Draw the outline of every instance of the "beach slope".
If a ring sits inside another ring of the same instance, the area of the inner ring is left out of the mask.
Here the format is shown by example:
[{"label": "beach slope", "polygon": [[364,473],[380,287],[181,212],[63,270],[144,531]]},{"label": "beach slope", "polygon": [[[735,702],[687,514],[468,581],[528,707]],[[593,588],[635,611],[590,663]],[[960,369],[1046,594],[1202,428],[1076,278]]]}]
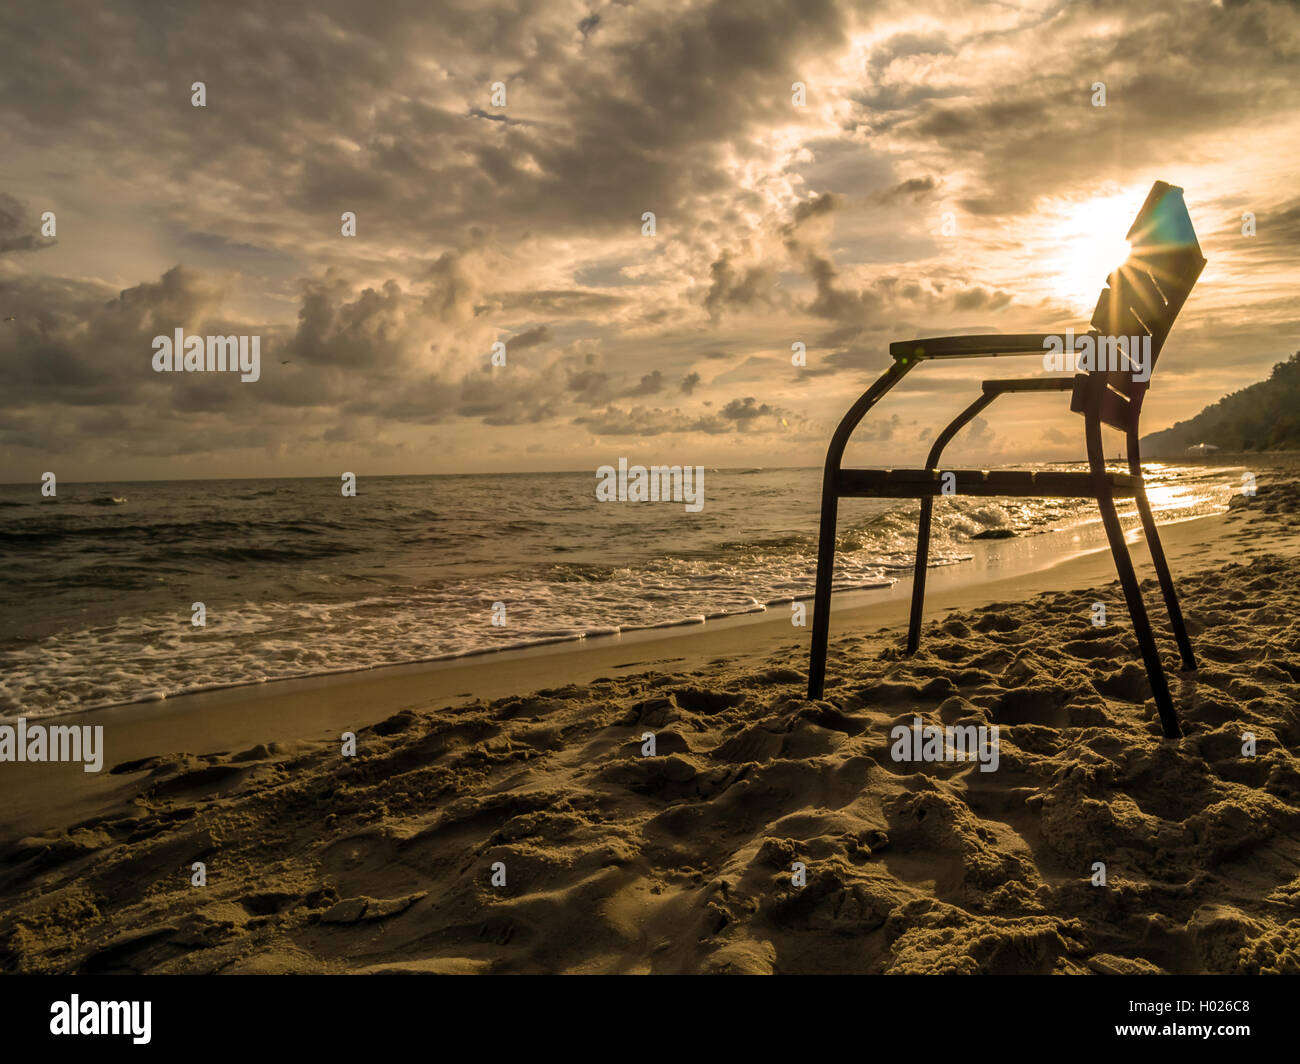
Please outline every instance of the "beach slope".
[{"label": "beach slope", "polygon": [[[1187,737],[1163,741],[1122,598],[1114,582],[953,612],[927,625],[920,654],[903,657],[896,624],[883,633],[837,623],[825,700],[805,700],[806,632],[792,634],[760,660],[725,657],[671,673],[656,668],[482,701],[401,711],[357,733],[357,755],[343,757],[338,740],[258,744],[235,753],[162,754],[117,765],[113,807],[67,830],[32,835],[0,846],[0,967],[9,972],[242,972],[935,973],[1300,972],[1300,561],[1294,549],[1295,483],[1271,483],[1218,522],[1220,542],[1242,561],[1175,569],[1201,669],[1181,674],[1154,582],[1144,583]],[[997,728],[997,770],[969,761],[897,761],[891,732],[921,724]],[[1093,625],[1095,602],[1110,603],[1106,625]]]}]

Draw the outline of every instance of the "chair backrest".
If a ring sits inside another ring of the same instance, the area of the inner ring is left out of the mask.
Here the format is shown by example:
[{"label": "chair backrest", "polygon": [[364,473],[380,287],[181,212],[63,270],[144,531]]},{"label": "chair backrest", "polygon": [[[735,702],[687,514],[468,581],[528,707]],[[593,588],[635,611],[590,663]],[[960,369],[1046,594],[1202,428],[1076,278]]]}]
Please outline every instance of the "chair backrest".
[{"label": "chair backrest", "polygon": [[[1126,236],[1130,244],[1130,255],[1108,278],[1090,322],[1099,338],[1114,338],[1126,354],[1133,343],[1145,344],[1148,336],[1152,370],[1175,320],[1205,264],[1180,188],[1157,180]],[[1108,386],[1124,398],[1102,403],[1101,420],[1118,428],[1128,428],[1150,382],[1134,380],[1133,370],[1109,371],[1100,367],[1093,372],[1104,374]]]}]

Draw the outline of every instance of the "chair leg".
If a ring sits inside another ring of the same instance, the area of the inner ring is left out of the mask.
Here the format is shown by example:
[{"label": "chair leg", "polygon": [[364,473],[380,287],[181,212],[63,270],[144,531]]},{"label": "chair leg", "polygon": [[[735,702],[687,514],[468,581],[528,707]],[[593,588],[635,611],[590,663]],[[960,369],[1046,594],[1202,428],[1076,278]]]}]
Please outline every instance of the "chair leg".
[{"label": "chair leg", "polygon": [[1196,670],[1197,666],[1192,647],[1186,629],[1176,591],[1157,531],[1156,524],[1148,501],[1143,493],[1139,493],[1136,499],[1147,543],[1158,578],[1174,634],[1179,647],[1184,670]]},{"label": "chair leg", "polygon": [[1138,584],[1112,496],[1102,494],[1098,500],[1102,519],[1138,641],[1140,645],[1153,694],[1166,738],[1179,738],[1181,731]]},{"label": "chair leg", "polygon": [[829,628],[833,571],[835,551],[838,498],[828,483],[824,488],[820,523],[818,556],[814,604],[814,613],[808,675],[808,699],[820,699],[823,692]]},{"label": "chair leg", "polygon": [[921,498],[921,508],[919,521],[910,617],[907,644],[907,654],[914,654],[919,646],[928,558],[928,552],[933,504],[933,497],[928,496]]}]

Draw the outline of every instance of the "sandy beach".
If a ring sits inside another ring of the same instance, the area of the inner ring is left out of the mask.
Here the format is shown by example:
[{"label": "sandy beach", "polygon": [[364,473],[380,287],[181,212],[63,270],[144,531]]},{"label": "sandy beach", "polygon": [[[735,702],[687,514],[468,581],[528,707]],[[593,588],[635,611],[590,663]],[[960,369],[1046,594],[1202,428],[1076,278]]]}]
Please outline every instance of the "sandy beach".
[{"label": "sandy beach", "polygon": [[[1126,972],[1300,972],[1300,653],[1300,556],[1293,524],[1300,492],[1294,479],[1271,475],[1226,515],[1169,525],[1162,531],[1201,667],[1181,674],[1153,581],[1143,582],[1187,736],[1163,741],[1108,552],[1085,553],[1041,570],[932,589],[921,651],[910,659],[899,652],[907,605],[902,591],[835,610],[826,699],[805,700],[807,632],[781,617],[557,653],[501,655],[442,668],[398,669],[236,690],[78,715],[105,728],[107,768],[95,776],[74,765],[6,765],[0,789],[0,963],[7,972],[1121,973]],[[998,727],[1000,758],[994,773],[970,762],[900,763],[891,757],[892,729],[923,723]],[[356,756],[342,756],[340,734],[356,732]],[[1093,603],[1108,604],[1108,624],[1092,625]],[[204,864],[205,886],[191,885],[195,861]],[[1143,549],[1134,549],[1140,575],[1151,574]]]}]

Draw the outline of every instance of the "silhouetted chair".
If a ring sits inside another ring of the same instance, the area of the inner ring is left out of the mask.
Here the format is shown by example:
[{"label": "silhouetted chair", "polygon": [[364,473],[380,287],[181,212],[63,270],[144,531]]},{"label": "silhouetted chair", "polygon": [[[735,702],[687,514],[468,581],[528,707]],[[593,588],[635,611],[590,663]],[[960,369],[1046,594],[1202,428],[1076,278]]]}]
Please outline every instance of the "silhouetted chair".
[{"label": "silhouetted chair", "polygon": [[[829,628],[838,500],[843,497],[921,498],[921,507],[907,650],[914,653],[919,643],[933,501],[940,494],[998,497],[1089,497],[1097,501],[1166,737],[1178,737],[1181,731],[1115,506],[1116,497],[1134,497],[1185,670],[1197,667],[1144,485],[1139,456],[1139,413],[1150,380],[1135,381],[1132,360],[1119,370],[1100,367],[1074,376],[984,381],[981,395],[937,436],[923,469],[840,469],[846,443],[866,413],[918,363],[930,359],[1045,353],[1050,333],[943,337],[891,343],[892,365],[848,411],[833,435],[825,465],[808,693],[814,699],[822,696]],[[1124,264],[1109,276],[1093,315],[1089,337],[1100,339],[1149,336],[1152,369],[1175,320],[1205,264],[1179,188],[1156,181],[1127,236],[1131,250]],[[959,430],[1005,392],[1071,391],[1071,410],[1083,415],[1089,472],[940,470],[937,463],[944,448]],[[1102,423],[1127,433],[1128,473],[1107,472],[1102,447]],[[1118,347],[1122,357],[1139,356],[1124,339]]]}]

